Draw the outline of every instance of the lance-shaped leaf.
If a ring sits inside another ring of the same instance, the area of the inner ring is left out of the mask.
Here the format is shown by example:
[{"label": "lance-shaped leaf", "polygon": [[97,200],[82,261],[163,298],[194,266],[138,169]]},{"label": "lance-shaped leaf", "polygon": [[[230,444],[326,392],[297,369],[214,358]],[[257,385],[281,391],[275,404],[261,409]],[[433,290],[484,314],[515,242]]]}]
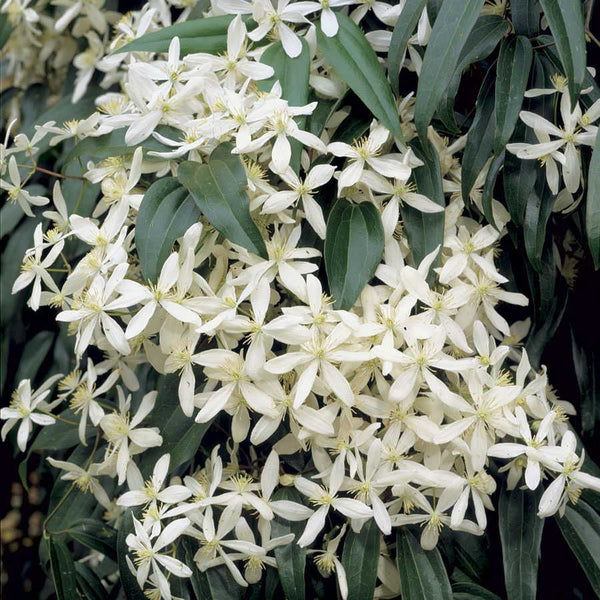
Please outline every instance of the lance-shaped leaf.
[{"label": "lance-shaped leaf", "polygon": [[401,527],[397,534],[397,565],[399,570],[402,589],[402,600],[452,600],[452,592],[447,573],[439,552],[436,548],[429,551],[424,550],[409,527]]},{"label": "lance-shaped leaf", "polygon": [[[269,92],[277,80],[281,84],[282,98],[288,101],[289,106],[303,106],[307,104],[309,96],[310,54],[307,42],[302,38],[302,52],[296,57],[292,58],[287,55],[281,42],[277,42],[269,47],[262,55],[260,61],[265,64],[270,65],[274,70],[274,74],[271,78],[259,81],[258,86],[259,90]],[[296,174],[299,170],[302,145],[298,140],[290,140],[292,155],[290,163]],[[303,116],[296,119],[300,128],[303,129],[307,118]]]},{"label": "lance-shaped leaf", "polygon": [[317,27],[318,46],[327,61],[335,70],[341,78],[364,103],[374,116],[399,140],[403,140],[397,108],[390,86],[374,51],[360,28],[348,17],[341,13],[336,14],[339,25],[338,33],[332,37],[328,37]]},{"label": "lance-shaped leaf", "polygon": [[380,216],[376,208],[370,203],[366,202],[355,204],[340,198],[331,210],[327,223],[324,256],[329,289],[335,301],[335,308],[348,310],[352,307],[365,285],[372,277],[381,259],[384,247],[384,234]]},{"label": "lance-shaped leaf", "polygon": [[538,184],[527,199],[523,229],[526,253],[531,264],[537,272],[541,272],[543,267],[542,262],[542,255],[547,235],[547,225],[554,205],[555,197],[542,179],[543,175],[538,175]]},{"label": "lance-shaped leaf", "polygon": [[114,53],[134,52],[167,52],[171,41],[174,37],[178,37],[180,41],[180,50],[182,56],[193,53],[206,53],[217,54],[227,49],[227,29],[229,24],[233,19],[234,15],[225,15],[196,19],[176,24],[144,35],[118,48]]},{"label": "lance-shaped leaf", "polygon": [[152,281],[157,281],[161,269],[172,249],[173,244],[177,238],[181,237],[190,226],[197,222],[200,216],[200,211],[191,196],[175,177],[166,177],[158,180],[147,190],[141,203],[136,222],[135,233],[136,246],[141,265],[143,278]]},{"label": "lance-shaped leaf", "polygon": [[510,491],[505,488],[501,491],[499,503],[499,525],[504,567],[505,584],[508,598],[512,600],[536,600],[537,577],[541,540],[544,521],[537,516],[538,506],[542,493],[542,489],[539,485],[536,491],[516,489]]},{"label": "lance-shaped leaf", "polygon": [[[276,547],[274,551],[278,566],[277,571],[285,596],[289,600],[304,600],[306,594],[305,587],[305,573],[307,550],[297,545],[297,541],[300,537],[304,529],[304,522],[292,522],[277,516],[272,522],[272,537],[284,536],[292,533],[297,537],[289,544]],[[288,500],[302,504],[302,498],[297,490],[293,488],[280,488],[274,495],[274,500]]]},{"label": "lance-shaped leaf", "polygon": [[589,176],[586,207],[586,230],[588,242],[594,264],[596,270],[600,269],[600,128],[596,136],[595,147],[592,156],[589,168]]},{"label": "lance-shaped leaf", "polygon": [[539,0],[553,36],[568,82],[568,88],[572,106],[574,106],[581,89],[586,72],[586,47],[584,29],[583,7],[582,3],[575,0]]},{"label": "lance-shaped leaf", "polygon": [[484,0],[445,0],[436,19],[425,54],[418,84],[415,108],[415,125],[422,140],[426,137],[427,128],[452,78],[459,60],[459,56],[484,4]]},{"label": "lance-shaped leaf", "polygon": [[495,227],[498,228],[494,220],[492,202],[493,204],[493,195],[496,182],[499,173],[503,165],[505,157],[505,152],[503,151],[500,155],[494,158],[491,163],[488,171],[484,185],[482,197],[482,206],[484,215],[487,221]]},{"label": "lance-shaped leaf", "polygon": [[462,582],[453,585],[453,600],[500,600],[500,598],[495,594],[477,584],[469,582]]},{"label": "lance-shaped leaf", "polygon": [[49,547],[51,571],[56,593],[57,600],[71,600],[78,597],[75,567],[73,556],[67,547],[63,537],[59,536],[50,536],[49,541]]},{"label": "lance-shaped leaf", "polygon": [[455,72],[449,85],[445,91],[437,111],[437,116],[450,131],[460,132],[455,121],[454,110],[454,105],[464,69],[473,63],[483,60],[493,52],[499,41],[510,31],[510,26],[507,20],[497,15],[484,15],[478,18],[461,52]]},{"label": "lance-shaped leaf", "polygon": [[109,596],[100,579],[93,569],[90,568],[86,563],[76,562],[75,566],[77,585],[86,600],[107,600]]},{"label": "lance-shaped leaf", "polygon": [[377,576],[377,567],[379,559],[379,548],[381,533],[374,519],[370,519],[362,527],[359,533],[350,530],[345,537],[342,558],[342,564],[345,570],[348,586],[348,600],[373,600]]},{"label": "lance-shaped leaf", "polygon": [[267,259],[267,250],[263,239],[250,214],[249,207],[249,200],[246,190],[247,180],[242,162],[238,156],[231,154],[231,145],[222,144],[213,151],[207,164],[190,161],[185,161],[179,165],[178,179],[187,189],[202,212],[217,230],[233,243],[244,247],[254,253]]},{"label": "lance-shaped leaf", "polygon": [[510,4],[512,23],[516,34],[531,37],[539,33],[540,19],[540,10],[538,0],[512,0]]},{"label": "lance-shaped leaf", "polygon": [[402,10],[402,17],[397,20],[393,31],[389,49],[387,64],[388,66],[388,76],[395,94],[399,95],[399,76],[405,56],[409,40],[413,33],[426,4],[426,0],[407,0]]},{"label": "lance-shaped leaf", "polygon": [[116,544],[116,540],[117,532],[108,525],[98,520],[92,519],[83,519],[67,531],[71,537],[82,544],[103,554],[112,560],[117,561]]},{"label": "lance-shaped leaf", "polygon": [[[444,229],[444,212],[432,213],[425,213],[405,204],[401,209],[403,221],[414,263],[419,264],[422,259],[443,243]],[[418,191],[441,206],[445,204],[441,173],[438,154],[427,139],[423,142],[416,138],[411,144],[411,148],[423,164],[412,171],[412,175],[417,186]],[[430,277],[434,277],[434,272],[430,270]],[[438,258],[434,264],[440,264]]]},{"label": "lance-shaped leaf", "polygon": [[596,595],[600,597],[600,516],[587,503],[580,500],[575,506],[567,506],[564,517],[556,519],[562,534],[582,567]]},{"label": "lance-shaped leaf", "polygon": [[522,36],[518,36],[503,42],[499,56],[496,76],[495,97],[495,127],[494,152],[496,156],[500,154],[511,137],[518,119],[527,85],[533,57],[532,45],[527,38]]},{"label": "lance-shaped leaf", "polygon": [[155,408],[148,419],[148,427],[159,427],[163,441],[161,446],[147,450],[142,456],[138,464],[143,475],[149,476],[159,458],[166,453],[170,454],[170,467],[173,471],[187,461],[193,458],[201,444],[204,435],[211,423],[197,423],[185,415],[181,408],[177,391],[179,379],[175,374],[161,377],[158,387],[158,394]]},{"label": "lance-shaped leaf", "polygon": [[475,116],[467,135],[467,139],[463,156],[461,176],[461,189],[463,200],[468,203],[470,193],[478,177],[492,153],[494,136],[494,104],[493,77],[489,73],[483,83],[477,98]]}]

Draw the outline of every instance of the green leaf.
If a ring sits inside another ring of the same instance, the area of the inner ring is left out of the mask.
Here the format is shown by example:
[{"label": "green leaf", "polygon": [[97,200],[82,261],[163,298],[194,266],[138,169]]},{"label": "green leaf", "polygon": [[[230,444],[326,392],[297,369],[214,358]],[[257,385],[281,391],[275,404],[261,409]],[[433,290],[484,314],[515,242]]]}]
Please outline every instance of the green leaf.
[{"label": "green leaf", "polygon": [[450,131],[460,132],[456,124],[454,112],[454,104],[464,70],[473,63],[483,60],[493,52],[499,41],[510,31],[510,26],[507,20],[497,15],[484,15],[478,18],[461,52],[455,72],[448,87],[445,91],[437,111],[437,116]]},{"label": "green leaf", "polygon": [[[289,106],[303,106],[307,104],[309,95],[310,53],[307,42],[302,38],[302,51],[297,57],[292,58],[287,55],[280,41],[273,44],[261,55],[260,62],[271,66],[274,70],[273,77],[258,82],[259,90],[267,92],[271,90],[276,81],[280,82],[282,93],[282,98],[288,101]],[[290,140],[292,151],[292,156],[290,164],[296,173],[299,171],[302,145],[298,140]],[[296,118],[299,128],[304,129],[306,117]]]},{"label": "green leaf", "polygon": [[119,577],[123,591],[127,600],[147,600],[147,598],[139,586],[135,577],[130,570],[126,558],[128,554],[128,548],[126,539],[129,534],[134,532],[133,513],[132,509],[127,509],[122,517],[117,536],[117,552],[119,571]]},{"label": "green leaf", "polygon": [[369,202],[355,204],[340,198],[332,208],[327,221],[327,226],[324,253],[326,271],[330,291],[335,301],[335,309],[350,310],[364,287],[372,277],[381,259],[384,247],[384,234],[380,216],[376,208]]},{"label": "green leaf", "polygon": [[144,35],[115,50],[114,54],[126,52],[168,52],[171,40],[175,37],[179,37],[180,43],[180,52],[181,56],[193,53],[206,53],[217,54],[226,50],[227,46],[227,29],[234,16],[229,15],[196,19],[173,25]]},{"label": "green leaf", "polygon": [[[527,201],[534,188],[537,176],[538,166],[535,160],[523,160],[508,152],[505,157],[503,173],[503,184],[506,206],[515,224],[520,227],[523,223],[525,210]],[[518,123],[515,131],[523,134],[513,137],[527,143],[538,143],[533,130],[522,123]]]},{"label": "green leaf", "polygon": [[475,116],[468,132],[462,163],[461,182],[461,190],[464,203],[469,205],[469,195],[478,177],[492,153],[494,137],[494,99],[492,71],[489,71],[478,94]]},{"label": "green leaf", "polygon": [[540,190],[533,190],[528,198],[525,213],[523,232],[525,243],[525,247],[528,259],[536,271],[541,272],[543,267],[542,262],[542,255],[547,237],[547,226],[549,218],[552,213],[552,209],[555,197],[551,193],[547,186]]},{"label": "green leaf", "polygon": [[586,72],[586,47],[584,29],[583,6],[581,2],[570,0],[539,0],[555,41],[557,50],[567,78],[571,105],[574,106],[580,93]]},{"label": "green leaf", "polygon": [[[104,135],[96,137],[87,137],[77,143],[66,156],[62,162],[63,165],[67,165],[77,158],[89,156],[96,159],[133,154],[135,148],[125,143],[126,128],[121,128]],[[148,151],[164,152],[171,149],[151,136],[139,144],[144,150],[145,160],[163,160],[150,156],[145,156]],[[155,131],[160,134],[168,138],[179,139],[183,133],[180,130],[166,125],[159,125]]]},{"label": "green leaf", "polygon": [[453,585],[453,600],[500,600],[500,598],[496,595],[477,584],[467,582],[464,582]]},{"label": "green leaf", "polygon": [[597,596],[600,597],[600,515],[586,503],[580,500],[575,506],[568,505],[563,518],[556,517],[556,521],[566,541],[579,562]]},{"label": "green leaf", "polygon": [[250,214],[248,196],[246,190],[247,180],[242,162],[238,156],[231,154],[231,145],[222,143],[213,152],[207,164],[202,164],[191,161],[185,161],[179,165],[178,179],[188,190],[202,212],[215,228],[231,242],[237,244],[262,257],[267,259],[267,250],[263,239]]},{"label": "green leaf", "polygon": [[175,375],[168,375],[161,378],[155,407],[148,420],[148,427],[160,427],[163,442],[160,447],[149,449],[141,457],[139,465],[144,476],[149,476],[157,460],[165,453],[170,453],[170,469],[173,470],[194,457],[200,446],[204,435],[211,423],[197,423],[191,418],[186,416],[181,409],[177,390],[179,382],[179,377]]},{"label": "green leaf", "polygon": [[84,563],[76,562],[75,566],[77,585],[86,600],[106,600],[108,597],[107,591],[102,584],[100,579],[93,570]]},{"label": "green leaf", "polygon": [[522,36],[517,36],[502,43],[497,67],[495,93],[495,127],[494,152],[497,157],[501,153],[511,137],[517,123],[527,85],[533,58],[533,52],[531,44],[527,38]]},{"label": "green leaf", "polygon": [[390,80],[392,88],[395,94],[399,96],[399,76],[405,56],[408,45],[408,40],[412,36],[421,15],[426,4],[426,0],[407,0],[402,10],[402,17],[397,20],[393,31],[387,60],[388,70],[388,76]]},{"label": "green leaf", "polygon": [[430,39],[427,45],[418,84],[415,107],[415,125],[421,139],[425,139],[427,135],[427,128],[451,80],[457,66],[460,54],[484,4],[484,0],[445,0],[433,27]]},{"label": "green leaf", "polygon": [[[424,213],[405,204],[401,209],[404,225],[414,263],[419,264],[421,260],[443,243],[444,229],[444,213]],[[415,154],[424,164],[416,168],[412,172],[418,191],[441,206],[445,206],[444,193],[442,187],[442,179],[438,155],[427,139],[424,144],[419,140],[414,140],[410,145]],[[431,276],[435,275],[431,271]]]},{"label": "green leaf", "polygon": [[8,40],[14,28],[9,21],[7,12],[0,14],[0,50],[2,49]]},{"label": "green leaf", "polygon": [[430,551],[423,550],[418,540],[409,527],[401,527],[397,534],[397,565],[399,570],[402,589],[402,600],[452,600],[452,592],[444,564],[437,548]]},{"label": "green leaf", "polygon": [[100,552],[112,560],[116,562],[117,558],[116,548],[117,534],[116,530],[100,521],[92,519],[83,519],[68,530],[71,537],[87,547]]},{"label": "green leaf", "polygon": [[373,600],[377,577],[377,567],[379,559],[379,549],[381,533],[374,519],[370,519],[362,527],[359,533],[350,530],[345,537],[342,558],[342,564],[346,572],[348,587],[348,600]]},{"label": "green leaf", "polygon": [[596,270],[600,269],[600,128],[596,136],[595,147],[590,161],[587,197],[586,204],[586,231],[588,243],[594,264]]},{"label": "green leaf", "polygon": [[175,240],[183,235],[190,226],[197,222],[200,216],[200,212],[196,204],[186,189],[173,177],[165,177],[154,182],[146,192],[140,206],[135,228],[135,237],[136,247],[142,270],[142,274],[145,279],[155,282],[158,278],[162,267],[171,252]]},{"label": "green leaf", "polygon": [[182,545],[184,552],[182,558],[192,569],[193,573],[190,579],[195,596],[199,600],[241,600],[244,596],[245,588],[236,583],[226,566],[222,565],[217,567],[213,567],[204,572],[199,571],[194,565],[194,556],[199,546],[197,541],[185,536],[182,541]]},{"label": "green leaf", "polygon": [[330,38],[325,35],[317,25],[317,33],[318,46],[327,61],[335,70],[340,77],[364,103],[374,116],[399,140],[404,140],[400,124],[397,107],[390,87],[375,53],[361,29],[348,17],[342,13],[336,13],[339,26],[338,34]]},{"label": "green leaf", "polygon": [[27,378],[34,381],[42,364],[46,358],[49,352],[55,337],[54,332],[48,331],[42,331],[37,334],[25,344],[17,370],[15,381],[20,381]]},{"label": "green leaf", "polygon": [[484,185],[482,199],[482,206],[484,215],[488,222],[497,228],[497,226],[494,219],[492,207],[493,193],[498,175],[504,163],[505,155],[504,149],[498,156],[494,158],[489,168]]},{"label": "green leaf", "polygon": [[[306,595],[305,584],[305,573],[307,550],[298,546],[296,542],[302,534],[304,527],[303,522],[292,522],[277,516],[272,522],[272,537],[284,536],[292,533],[296,536],[292,543],[277,547],[273,550],[277,561],[277,572],[285,595],[288,600],[304,600]],[[296,489],[283,487],[275,492],[274,499],[279,500],[289,500],[302,504],[302,498]]]},{"label": "green leaf", "polygon": [[51,570],[56,593],[57,600],[75,600],[78,596],[75,569],[75,565],[73,557],[62,537],[51,536],[48,538]]},{"label": "green leaf", "polygon": [[538,486],[536,491],[516,489],[510,491],[505,488],[500,492],[499,507],[499,526],[503,557],[505,582],[507,595],[511,600],[535,600],[536,596],[538,566],[540,554],[540,549],[544,520],[537,516],[538,505],[542,494],[542,487]]},{"label": "green leaf", "polygon": [[537,0],[511,0],[510,5],[511,14],[513,26],[516,34],[531,37],[539,34],[540,16],[540,10]]}]

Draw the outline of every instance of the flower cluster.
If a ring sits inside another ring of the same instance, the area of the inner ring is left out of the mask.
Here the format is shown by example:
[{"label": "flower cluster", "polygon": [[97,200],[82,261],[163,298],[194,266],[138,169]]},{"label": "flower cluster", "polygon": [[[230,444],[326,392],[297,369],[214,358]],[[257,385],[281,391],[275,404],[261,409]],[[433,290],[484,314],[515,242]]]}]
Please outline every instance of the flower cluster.
[{"label": "flower cluster", "polygon": [[[102,9],[103,2],[54,1],[59,19],[48,24],[22,1],[8,0],[3,9],[34,42],[47,31],[85,37],[90,47],[73,59],[78,71],[75,99],[83,96],[96,68],[105,73],[104,85],[120,84],[96,99],[98,111],[80,122],[41,124],[31,140],[20,134],[2,146],[2,186],[27,214],[48,204],[12,291],[28,293],[31,310],[49,306],[74,338],[74,372],[52,378],[34,392],[28,379],[20,383],[9,408],[2,409],[3,437],[18,423],[18,447],[25,452],[33,425],[52,427],[68,406],[84,447],[97,432],[99,442],[86,465],[48,458],[66,479],[94,495],[115,523],[127,508],[137,509],[133,532],[127,536],[131,570],[150,597],[170,599],[172,579],[224,564],[241,587],[259,581],[266,566],[276,567],[273,549],[288,544],[310,547],[322,575],[336,573],[343,598],[349,590],[337,552],[343,537],[373,519],[382,534],[379,598],[397,596],[397,575],[385,545],[394,528],[419,523],[423,549],[435,548],[442,528],[483,534],[496,486],[494,463],[506,474],[509,488],[546,486],[538,508],[541,518],[560,512],[586,488],[600,490],[600,480],[581,471],[583,458],[567,420],[574,406],[553,397],[545,370],[534,370],[519,342],[524,327],[507,322],[506,306],[527,306],[527,297],[509,290],[496,262],[500,239],[507,233],[508,213],[498,201],[491,202],[496,226],[481,224],[460,198],[462,137],[451,142],[430,129],[429,138],[438,154],[448,203],[444,208],[417,190],[411,174],[424,163],[375,119],[357,140],[338,139],[349,110],[339,101],[346,88],[327,68],[316,49],[313,18],[329,37],[338,32],[335,8],[347,6],[358,23],[371,8],[382,29],[369,39],[380,51],[404,5],[343,0],[309,2],[221,0],[213,2],[210,15],[232,14],[224,55],[185,54],[176,36],[166,55],[147,53],[109,54],[126,41],[170,23],[169,8],[180,3],[154,2],[121,18]],[[251,213],[267,248],[266,259],[225,239],[204,215],[178,238],[154,283],[143,279],[134,231],[138,212],[151,181],[177,173],[181,158],[206,164],[216,146],[225,143],[243,160]],[[326,231],[327,202],[334,196],[372,204],[381,216],[386,246],[374,276],[350,310],[336,309],[318,274]],[[600,100],[584,114],[562,87],[560,103],[563,129],[525,111],[520,118],[535,131],[539,144],[513,144],[509,150],[526,159],[543,158],[550,187],[558,192],[563,182],[569,193],[576,193],[581,181],[577,145],[594,143]],[[83,173],[89,185],[100,184],[100,198],[87,214],[74,198],[65,198],[58,179],[51,198],[29,193],[26,182],[36,169],[37,145],[92,138],[121,131],[131,151],[88,162]],[[146,480],[141,466],[145,453],[162,446],[164,431],[148,422],[162,397],[145,385],[150,370],[177,378],[178,403],[191,424],[219,424],[221,439],[202,464],[173,465],[170,453],[159,454]],[[304,39],[311,50],[310,85],[317,99],[303,106],[289,105],[277,83],[266,93],[258,83],[273,76],[273,69],[260,61],[267,40],[280,39],[288,56],[299,55]],[[405,205],[424,213],[444,213],[444,243],[417,263],[402,227],[400,212]],[[405,61],[417,73],[420,67],[414,47],[427,44],[429,26],[425,10]],[[414,137],[413,99],[408,95],[397,105],[406,141]],[[272,521],[280,518],[305,524],[301,537],[272,535]],[[322,131],[310,131],[307,121],[323,100],[333,107]],[[188,538],[198,546],[190,565],[173,549]],[[22,77],[30,48],[14,54]],[[475,209],[483,206],[478,183],[471,194]],[[251,15],[257,26],[249,31],[242,15]],[[300,147],[300,169],[293,166],[293,153]],[[115,38],[107,39],[109,25],[115,25]]]}]

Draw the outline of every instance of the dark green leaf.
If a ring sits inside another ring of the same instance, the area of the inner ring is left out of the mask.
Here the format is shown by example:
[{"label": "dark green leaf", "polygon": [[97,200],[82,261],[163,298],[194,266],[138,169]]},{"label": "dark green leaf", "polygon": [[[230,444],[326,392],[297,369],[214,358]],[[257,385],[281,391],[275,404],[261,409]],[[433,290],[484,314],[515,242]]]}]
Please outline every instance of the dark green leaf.
[{"label": "dark green leaf", "polygon": [[532,45],[527,38],[522,36],[517,36],[502,43],[497,67],[495,93],[495,125],[494,152],[497,157],[503,150],[513,132],[518,119],[527,85],[533,57]]},{"label": "dark green leaf", "polygon": [[396,22],[393,32],[390,45],[387,62],[388,66],[388,76],[390,80],[393,91],[397,96],[399,93],[399,76],[405,56],[408,45],[408,41],[413,33],[426,4],[426,0],[407,0],[402,10],[402,15]]},{"label": "dark green leaf", "polygon": [[123,591],[127,600],[147,600],[147,598],[139,586],[135,577],[129,568],[126,558],[128,554],[128,548],[126,539],[129,534],[134,532],[133,515],[133,511],[129,508],[123,515],[118,531],[117,538],[117,552],[119,571],[119,576]]},{"label": "dark green leaf", "polygon": [[499,173],[504,163],[505,155],[505,151],[502,151],[499,155],[494,158],[489,168],[484,185],[482,199],[482,206],[484,215],[488,222],[497,228],[493,215],[492,204],[494,188]]},{"label": "dark green leaf", "polygon": [[381,533],[374,519],[370,519],[362,527],[359,533],[350,530],[345,538],[342,557],[342,561],[346,574],[348,586],[348,600],[373,600],[377,577],[377,567],[379,559],[379,549]]},{"label": "dark green leaf", "polygon": [[74,559],[72,555],[65,543],[64,538],[60,537],[51,536],[48,538],[51,570],[56,593],[57,600],[73,600],[78,598]]},{"label": "dark green leaf", "polygon": [[211,568],[204,572],[199,571],[198,569],[193,567],[194,563],[194,556],[198,548],[198,543],[194,540],[190,538],[184,538],[182,543],[184,550],[184,561],[191,566],[193,573],[191,578],[191,582],[195,597],[199,600],[241,600],[244,596],[245,588],[236,583],[228,569],[225,565]]},{"label": "dark green leaf", "polygon": [[5,203],[0,210],[0,238],[2,238],[13,231],[14,229],[23,218],[25,216],[21,207],[17,204]]},{"label": "dark green leaf", "polygon": [[462,163],[461,186],[463,200],[468,206],[469,200],[469,195],[478,177],[492,153],[494,137],[494,98],[492,73],[490,70],[483,83],[477,98],[475,116],[472,124],[468,132]]},{"label": "dark green leaf", "polygon": [[75,566],[77,585],[86,600],[106,600],[108,597],[107,593],[99,578],[93,570],[84,563],[76,562]]},{"label": "dark green leaf", "polygon": [[[538,168],[538,164],[533,160],[523,160],[508,152],[505,157],[503,173],[503,184],[506,206],[514,223],[520,227],[523,223],[527,201],[535,186]],[[533,130],[518,122],[516,131],[523,134],[514,136],[521,141],[528,143],[536,143],[537,139]]]},{"label": "dark green leaf", "polygon": [[596,270],[600,269],[600,128],[596,136],[595,146],[589,166],[589,175],[586,208],[586,231],[588,243],[594,264]]},{"label": "dark green leaf", "polygon": [[160,428],[163,441],[160,447],[150,449],[143,454],[139,463],[140,468],[145,477],[150,475],[157,460],[165,453],[170,453],[170,469],[173,470],[194,457],[200,446],[204,435],[211,423],[197,423],[192,419],[184,414],[181,408],[177,392],[179,377],[172,375],[162,377],[158,389],[158,394],[155,408],[148,419],[148,426]]},{"label": "dark green leaf", "polygon": [[175,37],[179,37],[181,57],[193,53],[206,53],[217,54],[226,50],[227,46],[227,30],[229,23],[234,19],[233,15],[224,15],[191,20],[176,24],[142,36],[117,49],[114,53],[133,52],[168,52],[171,40]]},{"label": "dark green leaf", "polygon": [[427,11],[429,20],[431,24],[434,24],[436,20],[442,6],[444,0],[427,0]]},{"label": "dark green leaf", "polygon": [[[401,210],[405,229],[414,263],[419,264],[423,258],[432,252],[443,242],[444,230],[444,213],[424,213],[405,204]],[[420,140],[414,140],[411,144],[414,153],[424,164],[412,171],[419,192],[442,206],[445,204],[441,173],[438,155],[427,139],[423,145]]]},{"label": "dark green leaf", "polygon": [[536,600],[538,566],[540,554],[540,546],[544,521],[537,516],[538,506],[542,493],[542,487],[538,486],[536,491],[518,489],[510,490],[503,488],[500,494],[499,505],[499,526],[503,557],[505,582],[507,595],[511,600]]},{"label": "dark green leaf", "polygon": [[[60,413],[61,420],[57,420],[53,425],[46,426],[42,428],[31,446],[31,450],[59,450],[71,448],[79,443],[78,431],[77,425],[79,422],[79,416],[71,409],[66,409]],[[88,438],[95,433],[90,426],[87,432]]]},{"label": "dark green leaf", "polygon": [[[272,522],[273,537],[283,536],[292,533],[296,536],[291,544],[275,547],[274,552],[278,565],[277,570],[280,582],[287,600],[304,600],[306,594],[305,585],[306,548],[300,548],[296,542],[302,534],[304,527],[303,522],[291,522],[277,516]],[[296,489],[283,487],[275,492],[274,499],[279,500],[287,500],[302,503],[302,498]]]},{"label": "dark green leaf", "polygon": [[[272,45],[262,54],[260,62],[271,66],[274,70],[273,77],[258,82],[258,88],[262,91],[270,91],[277,80],[280,82],[283,99],[287,100],[290,106],[303,106],[307,104],[309,95],[310,53],[307,42],[302,38],[302,51],[297,57],[292,58],[287,55],[280,41]],[[290,164],[296,173],[299,171],[302,145],[298,140],[290,140],[292,148],[292,156]],[[298,126],[303,129],[306,121],[306,117],[297,118]]]},{"label": "dark green leaf", "polygon": [[418,540],[409,527],[401,527],[397,534],[397,565],[399,570],[402,589],[402,600],[452,600],[452,591],[445,568],[438,550],[434,549],[430,551],[423,550]]},{"label": "dark green leaf", "polygon": [[499,41],[510,31],[510,26],[507,20],[497,15],[483,15],[478,18],[460,54],[457,67],[450,83],[444,93],[436,114],[449,130],[459,132],[455,121],[454,110],[455,99],[459,88],[463,71],[470,65],[486,58],[493,52]]},{"label": "dark green leaf", "polygon": [[348,17],[342,13],[336,14],[339,25],[339,30],[336,36],[329,38],[317,26],[317,36],[319,49],[323,54],[328,63],[333,67],[340,77],[365,104],[375,117],[399,140],[403,139],[397,107],[390,87],[375,53],[361,29]]},{"label": "dark green leaf", "polygon": [[50,331],[41,331],[26,343],[17,370],[15,381],[20,381],[23,379],[30,379],[34,381],[37,375],[40,367],[49,352],[55,337],[54,333]]},{"label": "dark green leaf", "polygon": [[586,503],[580,500],[575,506],[567,506],[564,517],[556,519],[562,534],[582,567],[595,593],[600,597],[600,515]]},{"label": "dark green leaf", "polygon": [[500,600],[500,598],[496,595],[477,584],[473,583],[464,582],[462,583],[458,583],[453,586],[453,600]]},{"label": "dark green leaf", "polygon": [[572,107],[575,105],[583,83],[586,71],[586,46],[584,32],[583,4],[576,0],[539,0],[555,41],[558,52],[568,80],[568,86]]},{"label": "dark green leaf", "polygon": [[9,21],[7,12],[0,14],[0,50],[2,49],[8,40],[13,30],[13,27]]},{"label": "dark green leaf", "polygon": [[451,80],[457,66],[460,54],[483,6],[484,0],[445,0],[433,27],[430,39],[426,49],[418,84],[415,108],[415,124],[421,139],[425,139],[428,126]]},{"label": "dark green leaf", "polygon": [[263,239],[250,214],[249,207],[249,200],[246,190],[247,181],[243,165],[239,157],[230,153],[230,144],[223,144],[214,150],[207,165],[191,161],[185,161],[179,165],[178,179],[188,190],[207,219],[231,242],[242,246],[263,258],[267,258],[267,250]]},{"label": "dark green leaf", "polygon": [[173,243],[192,225],[197,222],[200,216],[200,211],[186,189],[173,177],[165,177],[154,182],[146,192],[140,206],[135,229],[135,239],[138,256],[140,260],[143,277],[154,282],[158,279],[162,266],[172,250]]},{"label": "dark green leaf", "polygon": [[331,210],[327,223],[324,256],[329,289],[335,301],[335,308],[347,310],[351,308],[365,286],[372,277],[381,259],[384,247],[384,234],[380,216],[376,208],[370,203],[366,202],[355,204],[340,198]]},{"label": "dark green leaf", "polygon": [[523,230],[525,243],[525,247],[529,261],[536,271],[541,272],[542,268],[542,255],[547,236],[547,228],[548,220],[552,212],[552,208],[554,201],[554,197],[546,187],[542,190],[533,190],[527,201]]},{"label": "dark green leaf", "polygon": [[588,347],[579,344],[573,329],[571,329],[571,342],[573,364],[579,392],[581,422],[583,433],[593,436],[596,424],[600,419],[600,354],[593,347]]},{"label": "dark green leaf", "polygon": [[109,558],[115,561],[117,560],[116,545],[116,539],[117,533],[114,529],[100,521],[92,519],[83,519],[69,529],[69,535],[74,539],[86,546],[103,554]]},{"label": "dark green leaf", "polygon": [[511,0],[510,5],[512,21],[516,35],[524,35],[530,37],[539,33],[540,15],[540,9],[537,0]]}]

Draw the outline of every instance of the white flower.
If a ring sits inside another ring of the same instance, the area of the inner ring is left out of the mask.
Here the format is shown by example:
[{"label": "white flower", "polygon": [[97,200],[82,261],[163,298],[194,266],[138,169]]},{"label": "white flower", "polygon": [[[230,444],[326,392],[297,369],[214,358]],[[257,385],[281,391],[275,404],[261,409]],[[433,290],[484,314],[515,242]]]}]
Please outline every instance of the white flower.
[{"label": "white flower", "polygon": [[20,421],[17,437],[17,445],[23,453],[26,449],[27,441],[33,425],[47,426],[55,423],[55,417],[44,413],[49,408],[45,400],[50,393],[50,388],[63,375],[56,375],[49,379],[35,391],[32,390],[30,379],[22,380],[13,394],[9,407],[2,408],[0,412],[0,419],[6,420],[1,431],[2,440],[4,441],[9,431]]},{"label": "white flower", "polygon": [[107,451],[107,458],[113,455],[117,456],[116,468],[118,476],[119,485],[125,481],[128,465],[131,459],[132,452],[140,452],[150,447],[161,446],[163,439],[157,427],[143,428],[138,427],[153,409],[156,401],[157,392],[150,392],[144,396],[137,411],[132,418],[130,414],[131,396],[126,397],[120,389],[119,396],[119,411],[102,417],[99,424],[103,431],[110,445]]},{"label": "white flower", "polygon": [[19,204],[27,216],[34,217],[31,206],[42,206],[49,203],[49,199],[43,196],[32,196],[27,190],[23,189],[24,183],[21,178],[15,156],[10,156],[8,163],[8,172],[10,179],[10,183],[4,179],[0,179],[0,188],[5,190],[8,194],[9,201]]}]

